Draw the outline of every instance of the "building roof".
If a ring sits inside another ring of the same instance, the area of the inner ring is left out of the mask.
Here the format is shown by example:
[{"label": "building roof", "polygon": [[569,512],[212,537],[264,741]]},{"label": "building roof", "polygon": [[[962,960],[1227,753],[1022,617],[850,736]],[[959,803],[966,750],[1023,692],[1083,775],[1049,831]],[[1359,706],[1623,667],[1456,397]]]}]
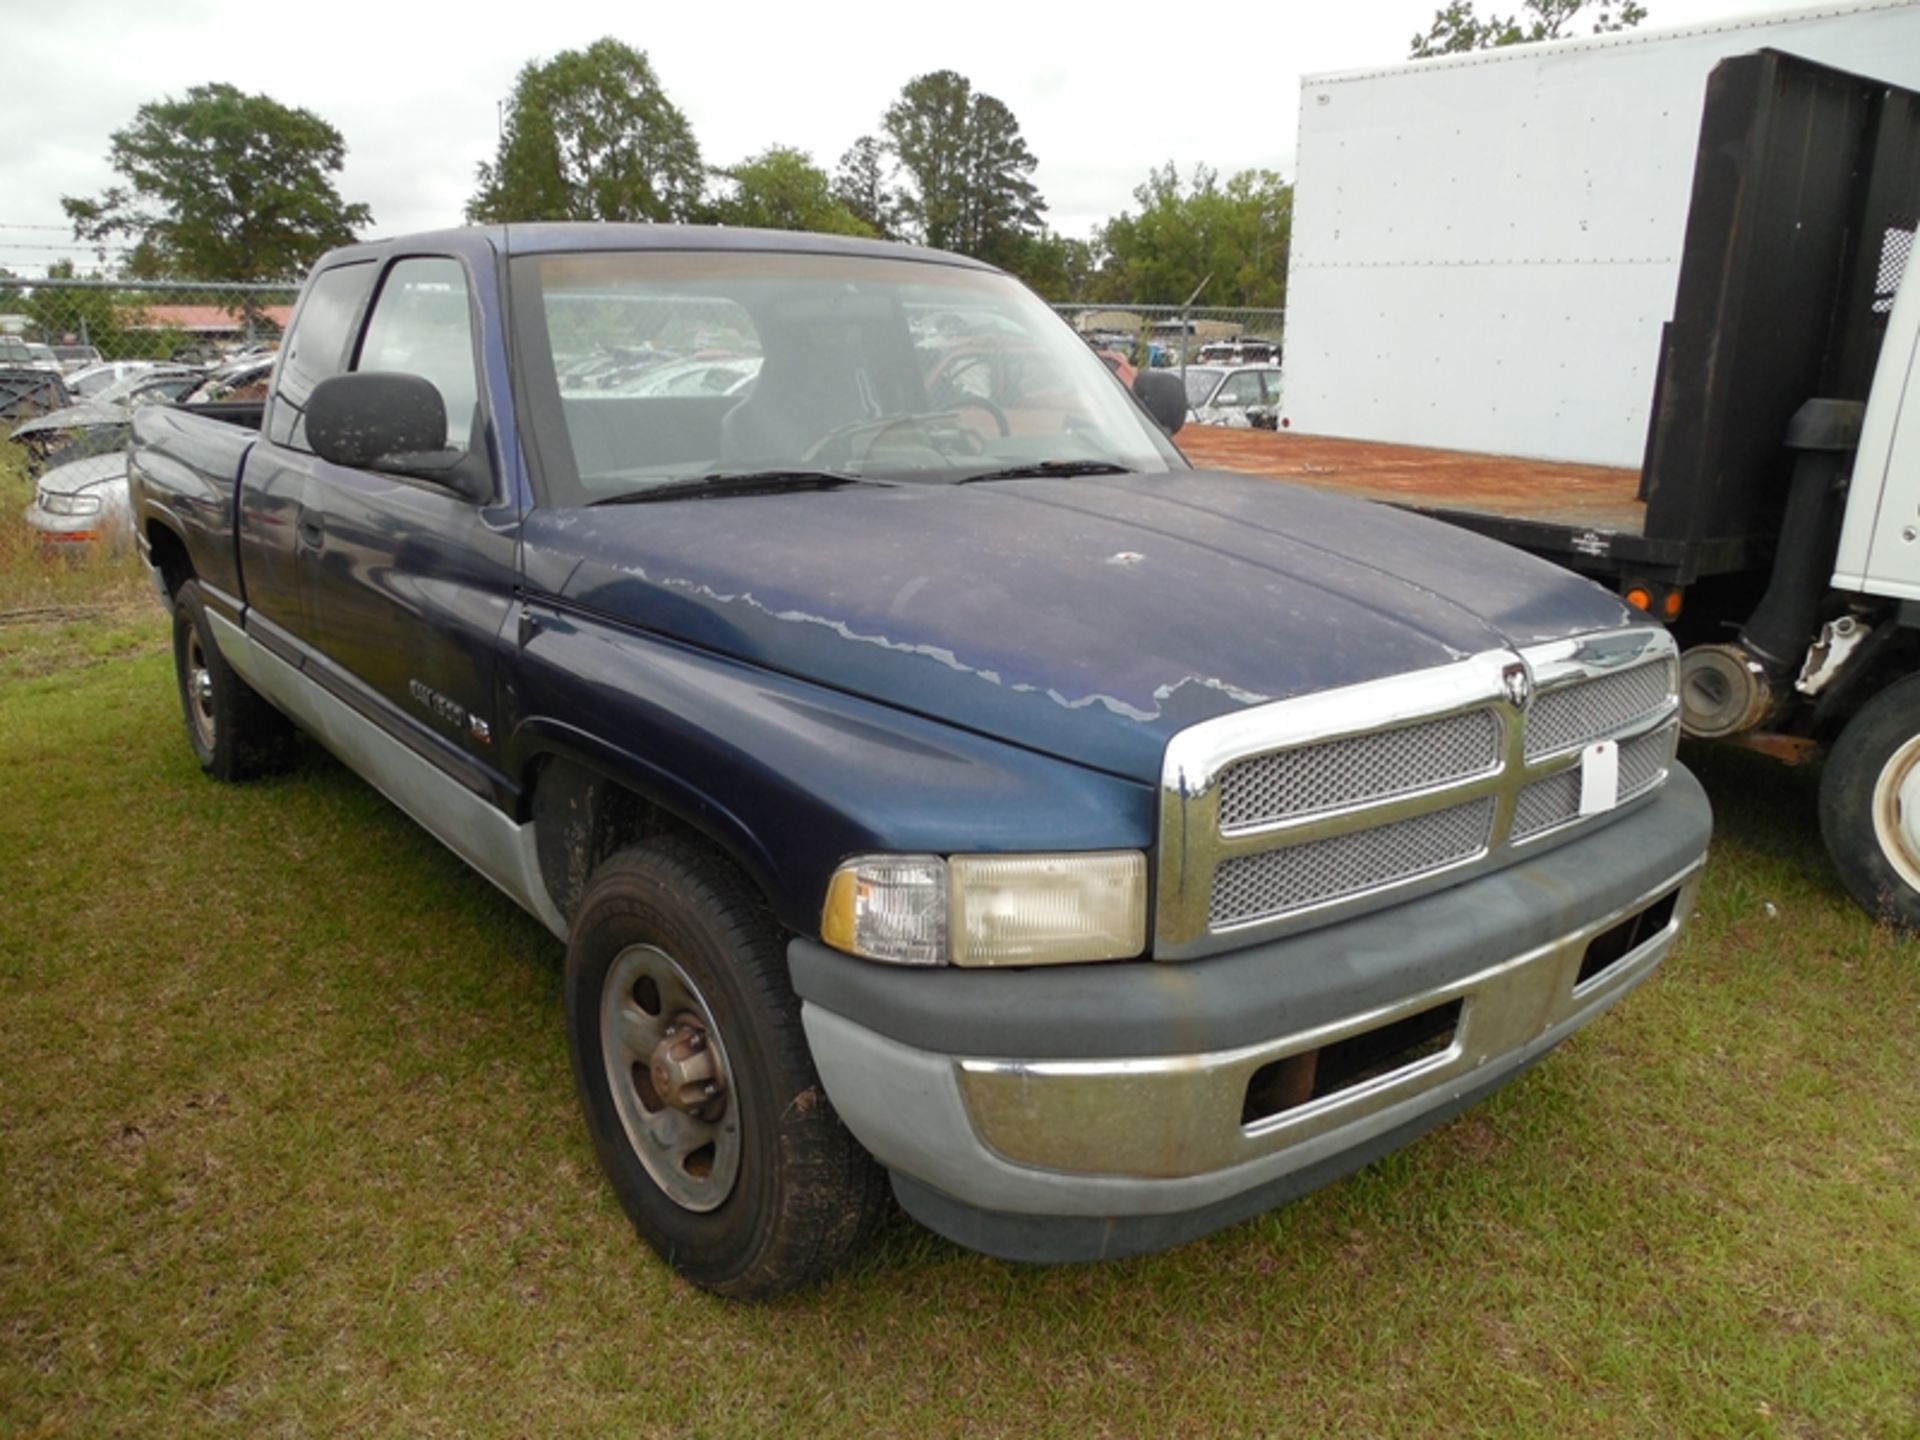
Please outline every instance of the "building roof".
[{"label": "building roof", "polygon": [[[140,323],[129,328],[140,330],[175,330],[206,335],[239,335],[245,333],[245,321],[241,312],[219,305],[189,305],[147,304],[139,308]],[[294,307],[282,304],[257,307],[256,314],[283,333],[290,323]]]}]

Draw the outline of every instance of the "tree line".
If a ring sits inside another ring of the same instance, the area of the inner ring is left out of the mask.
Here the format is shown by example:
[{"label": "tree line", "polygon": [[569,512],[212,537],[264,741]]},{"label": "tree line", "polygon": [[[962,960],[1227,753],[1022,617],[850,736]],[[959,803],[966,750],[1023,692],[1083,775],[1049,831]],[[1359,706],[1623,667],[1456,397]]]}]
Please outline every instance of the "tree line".
[{"label": "tree line", "polygon": [[[473,224],[554,220],[722,224],[869,236],[956,251],[1005,268],[1053,300],[1181,301],[1209,274],[1208,303],[1275,306],[1283,302],[1292,187],[1270,170],[1223,178],[1203,165],[1184,177],[1170,164],[1152,172],[1135,193],[1140,208],[1115,217],[1086,239],[1061,236],[1047,225],[1047,203],[1031,178],[1038,164],[1010,107],[950,69],[910,78],[868,134],[854,138],[831,173],[801,149],[778,143],[733,164],[709,165],[686,116],[667,94],[645,52],[611,38],[525,65],[507,98],[495,156],[480,165],[464,217]],[[335,185],[347,151],[340,131],[314,112],[213,83],[139,107],[132,123],[111,136],[108,161],[122,182],[96,196],[62,198],[77,239],[97,245],[130,239],[120,272],[129,279],[295,280],[325,250],[350,241],[373,222],[367,205],[346,202]]]},{"label": "tree line", "polygon": [[[464,215],[471,222],[636,221],[756,226],[868,236],[953,250],[1008,269],[1053,301],[1183,303],[1265,308],[1284,306],[1294,187],[1275,170],[1152,169],[1133,193],[1134,204],[1080,239],[1055,232],[1033,177],[1038,164],[1011,109],[952,69],[911,77],[868,134],[854,138],[830,174],[802,149],[778,144],[730,165],[709,165],[686,116],[669,98],[646,53],[610,37],[524,66],[507,97],[495,156],[480,165]],[[97,196],[62,199],[77,239],[100,245],[123,235],[134,242],[121,269],[127,277],[294,281],[318,255],[373,224],[367,205],[345,202],[333,182],[347,154],[342,134],[318,114],[214,83],[141,106],[129,126],[112,134],[108,161],[123,182]],[[1557,37],[1584,17],[1600,32],[1637,26],[1647,14],[1637,0],[1524,0],[1517,15],[1478,17],[1470,0],[1452,0],[1410,47],[1415,58]]]}]

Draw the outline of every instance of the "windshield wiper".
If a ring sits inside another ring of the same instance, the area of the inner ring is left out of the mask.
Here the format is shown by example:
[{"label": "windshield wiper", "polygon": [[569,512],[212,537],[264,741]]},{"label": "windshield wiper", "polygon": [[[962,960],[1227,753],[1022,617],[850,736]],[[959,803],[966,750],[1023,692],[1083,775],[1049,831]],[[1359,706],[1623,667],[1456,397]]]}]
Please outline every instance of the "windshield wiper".
[{"label": "windshield wiper", "polygon": [[1051,478],[1098,475],[1112,475],[1132,473],[1128,468],[1111,462],[1090,460],[1046,460],[1028,464],[989,471],[960,478],[952,483],[961,484],[1009,479],[1032,478]]},{"label": "windshield wiper", "polygon": [[592,506],[646,503],[686,498],[744,496],[802,490],[825,490],[858,483],[878,483],[843,473],[797,469],[772,469],[762,471],[706,475],[666,483],[591,501]]}]

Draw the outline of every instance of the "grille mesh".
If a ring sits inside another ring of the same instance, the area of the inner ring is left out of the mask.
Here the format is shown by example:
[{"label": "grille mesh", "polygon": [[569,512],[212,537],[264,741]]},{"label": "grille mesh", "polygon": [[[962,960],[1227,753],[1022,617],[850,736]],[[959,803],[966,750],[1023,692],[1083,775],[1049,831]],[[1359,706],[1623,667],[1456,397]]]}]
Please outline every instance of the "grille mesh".
[{"label": "grille mesh", "polygon": [[1489,845],[1496,802],[1490,797],[1365,830],[1230,859],[1219,866],[1214,875],[1209,922],[1214,928],[1274,917],[1315,904],[1410,879],[1477,856]]},{"label": "grille mesh", "polygon": [[1529,760],[1589,744],[1653,713],[1668,700],[1675,686],[1673,661],[1665,658],[1615,673],[1542,692],[1536,696],[1527,716],[1525,753]]},{"label": "grille mesh", "polygon": [[[1577,820],[1581,790],[1581,768],[1577,765],[1564,772],[1528,785],[1518,798],[1511,836],[1517,841]],[[1678,725],[1670,725],[1621,744],[1619,798],[1623,802],[1641,795],[1656,784],[1673,757],[1678,734]]]},{"label": "grille mesh", "polygon": [[1226,831],[1393,796],[1491,772],[1499,762],[1501,724],[1490,710],[1479,710],[1367,735],[1355,736],[1252,757],[1230,766],[1221,776],[1220,825]]}]

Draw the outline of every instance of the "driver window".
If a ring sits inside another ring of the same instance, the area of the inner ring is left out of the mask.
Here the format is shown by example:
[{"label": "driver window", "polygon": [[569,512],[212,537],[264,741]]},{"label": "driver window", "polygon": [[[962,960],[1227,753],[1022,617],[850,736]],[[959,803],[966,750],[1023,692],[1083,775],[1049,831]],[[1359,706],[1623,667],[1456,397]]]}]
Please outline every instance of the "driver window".
[{"label": "driver window", "polygon": [[473,337],[465,271],[456,260],[438,257],[401,260],[389,270],[369,321],[355,370],[408,373],[428,379],[439,391],[446,408],[448,448],[463,451],[469,448],[477,412],[478,395]]}]

